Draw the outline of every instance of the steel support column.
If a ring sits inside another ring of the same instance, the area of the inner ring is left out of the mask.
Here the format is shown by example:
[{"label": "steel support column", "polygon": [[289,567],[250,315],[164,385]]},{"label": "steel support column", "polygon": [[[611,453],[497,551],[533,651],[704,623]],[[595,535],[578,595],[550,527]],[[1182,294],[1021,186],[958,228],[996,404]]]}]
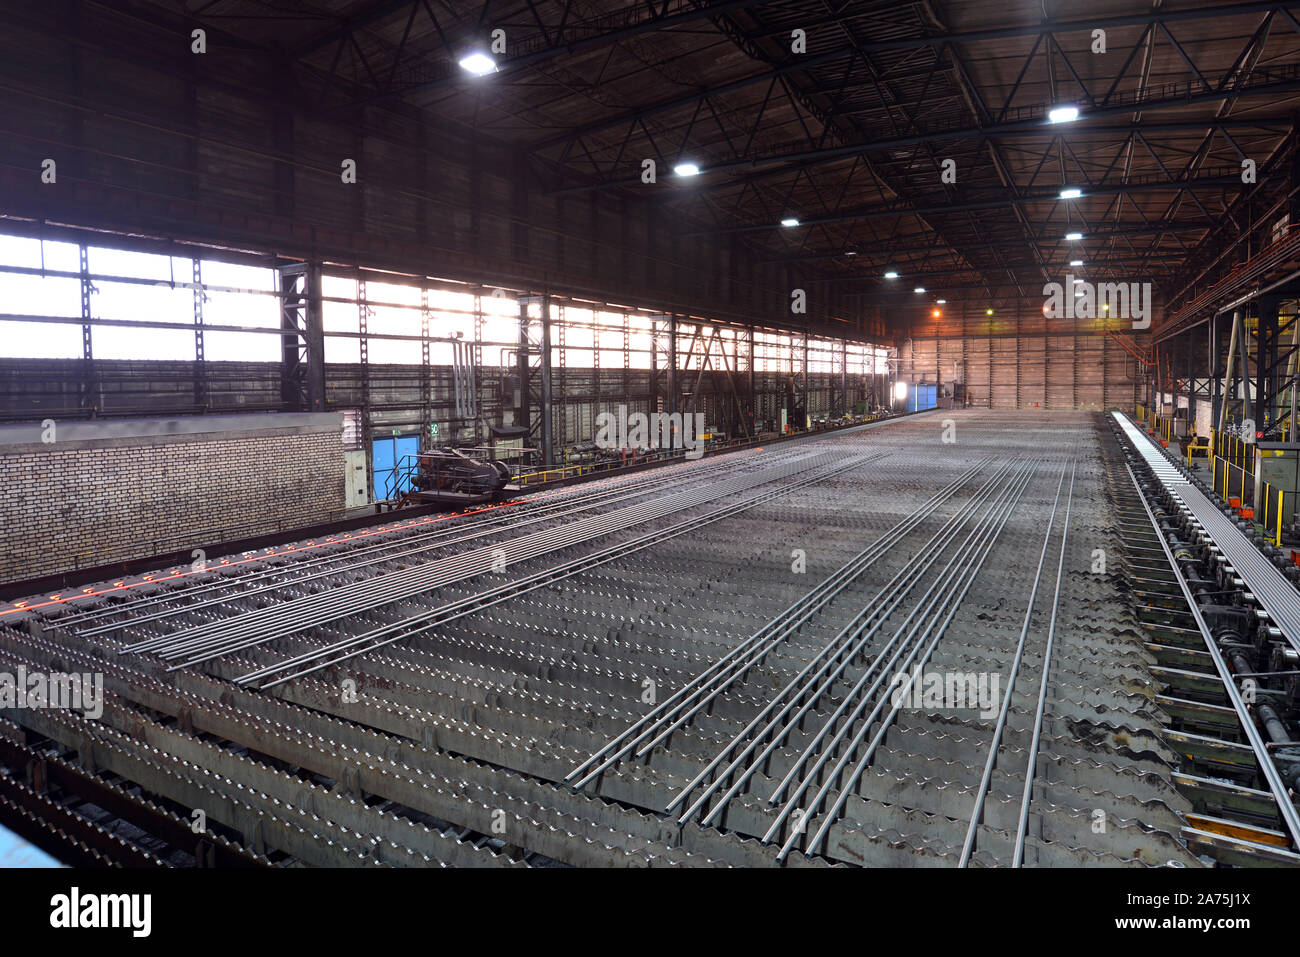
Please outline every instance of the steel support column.
[{"label": "steel support column", "polygon": [[518,378],[518,388],[515,415],[516,424],[531,429],[531,420],[529,386],[529,361],[530,348],[528,335],[529,319],[528,310],[535,297],[526,295],[518,297],[519,313],[518,347],[516,357],[516,374]]},{"label": "steel support column", "polygon": [[97,291],[89,278],[88,251],[85,243],[79,246],[80,296],[80,305],[82,324],[82,374],[80,386],[79,407],[84,414],[94,418],[99,409],[100,403],[100,390],[93,357],[93,342],[91,297]]},{"label": "steel support column", "polygon": [[549,467],[555,464],[553,428],[553,406],[550,298],[549,293],[544,293],[540,300],[541,312],[541,404],[541,426],[542,452],[544,465]]},{"label": "steel support column", "polygon": [[325,411],[325,377],[324,373],[321,272],[319,264],[299,262],[278,269],[281,300],[281,405],[288,411]]},{"label": "steel support column", "polygon": [[1257,325],[1256,372],[1254,415],[1257,430],[1265,433],[1276,420],[1276,400],[1277,333],[1278,301],[1275,297],[1264,297],[1259,300],[1259,316]]},{"label": "steel support column", "polygon": [[201,261],[195,257],[192,261],[192,274],[193,288],[192,292],[195,347],[195,359],[193,383],[193,392],[196,411],[201,414],[207,411],[208,399],[207,369],[205,354],[204,319],[204,301],[206,297],[202,286]]},{"label": "steel support column", "polygon": [[1210,418],[1212,427],[1217,423],[1221,404],[1222,388],[1219,342],[1219,318],[1217,313],[1211,316],[1207,324],[1207,361],[1206,365],[1209,374]]}]

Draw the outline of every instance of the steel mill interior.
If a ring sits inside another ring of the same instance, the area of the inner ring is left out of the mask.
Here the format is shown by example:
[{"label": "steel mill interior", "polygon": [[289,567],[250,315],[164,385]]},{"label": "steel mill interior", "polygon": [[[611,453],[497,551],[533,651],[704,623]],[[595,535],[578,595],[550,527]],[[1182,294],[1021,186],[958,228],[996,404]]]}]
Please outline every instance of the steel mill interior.
[{"label": "steel mill interior", "polygon": [[0,634],[0,865],[27,868],[1070,868],[1203,872],[1300,865],[1300,126],[1300,5],[1277,2],[973,0],[64,0],[6,6],[0,45]]}]

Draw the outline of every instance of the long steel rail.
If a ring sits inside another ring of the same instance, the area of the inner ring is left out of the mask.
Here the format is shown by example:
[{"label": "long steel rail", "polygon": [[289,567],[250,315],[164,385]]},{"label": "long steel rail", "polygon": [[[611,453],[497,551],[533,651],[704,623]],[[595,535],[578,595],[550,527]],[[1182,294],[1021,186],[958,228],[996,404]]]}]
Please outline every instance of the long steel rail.
[{"label": "long steel rail", "polygon": [[193,662],[223,655],[487,573],[503,571],[507,566],[620,531],[739,492],[821,466],[841,458],[832,452],[802,458],[786,465],[760,470],[703,488],[674,493],[573,522],[557,528],[534,532],[493,547],[487,546],[397,572],[392,572],[328,591],[246,613],[239,616],[144,640],[121,650],[128,652],[150,651],[165,659],[188,658]]},{"label": "long steel rail", "polygon": [[[578,504],[593,508],[617,500],[649,494],[666,488],[697,483],[710,475],[734,469],[742,460],[732,460],[729,455],[703,463],[679,462],[652,473],[600,478],[589,488],[543,492],[516,503],[503,503],[462,513],[451,513],[447,518],[469,517],[472,521],[445,528],[420,531],[395,541],[387,540],[367,544],[362,538],[343,538],[328,543],[343,546],[360,543],[361,547],[308,559],[290,565],[258,569],[242,575],[224,577],[219,581],[201,582],[169,589],[164,594],[133,597],[109,605],[60,615],[61,626],[74,626],[202,594],[229,589],[333,562],[344,562],[372,551],[404,547],[430,536],[439,537],[489,525],[505,527],[539,519]],[[818,437],[814,435],[797,438],[790,446],[769,454],[781,459],[798,454],[801,443]],[[845,433],[857,433],[889,424],[887,420],[840,430]],[[502,504],[512,504],[508,514],[477,517],[480,513],[499,509]],[[210,605],[237,598],[250,593],[245,592],[223,597]],[[171,585],[173,578],[157,578],[157,584]],[[146,619],[136,618],[125,621],[122,625],[129,625]],[[386,528],[376,534],[387,534],[401,529]],[[559,501],[537,501],[558,495]],[[343,566],[332,571],[343,572],[352,566]],[[403,555],[396,554],[388,557],[394,561]]]},{"label": "long steel rail", "polygon": [[1025,843],[1028,831],[1029,813],[1036,770],[1037,758],[1045,714],[1055,636],[1066,557],[1070,518],[1077,466],[1076,461],[1071,468],[1070,490],[1065,512],[1053,602],[1042,666],[1042,672],[1035,714],[1035,721],[1027,756],[1027,763],[1012,866],[1017,868],[1022,866]]},{"label": "long steel rail", "polygon": [[[907,673],[914,660],[918,669],[923,669],[983,567],[1026,489],[1037,475],[1041,463],[1035,460],[1022,470],[1012,484],[985,513],[981,525],[968,536],[967,545],[958,549],[938,577],[936,586],[942,583],[944,590],[926,605],[922,620],[913,625],[905,643],[895,654],[885,671],[894,666],[907,643],[918,639],[906,659],[898,666],[900,673]],[[892,696],[883,696],[870,715],[860,722],[860,728],[809,802],[801,821],[806,821],[816,813],[832,789],[838,786],[839,794],[828,810],[823,813],[821,826],[805,846],[805,852],[814,851],[826,838],[902,707],[916,676],[914,671],[908,674],[890,711],[879,723],[879,728],[865,751],[845,777],[846,770]],[[814,768],[788,800],[785,810],[788,815],[797,807],[801,794],[814,780],[818,769]],[[778,859],[783,861],[798,842],[803,828],[793,828],[778,853]],[[927,647],[920,649],[927,634],[933,635]],[[941,621],[937,619],[946,604],[948,610]],[[874,690],[863,699],[862,709]],[[997,514],[991,523],[987,519]]]},{"label": "long steel rail", "polygon": [[1223,515],[1221,509],[1182,475],[1161,450],[1144,435],[1120,412],[1112,413],[1138,454],[1150,465],[1163,486],[1201,522],[1207,534],[1220,549],[1294,649],[1300,653],[1300,593],[1235,525]]},{"label": "long steel rail", "polygon": [[1178,570],[1178,565],[1131,467],[1126,464],[1126,469],[1163,550],[1186,601],[1187,606],[1197,625],[1225,692],[1251,747],[1260,770],[1277,805],[1280,816],[1291,838],[1293,851],[1300,849],[1300,816],[1288,793],[1288,789],[1268,753],[1268,749],[1237,687],[1236,682],[1212,634],[1186,581]]},{"label": "long steel rail", "polygon": [[[981,779],[977,788],[958,866],[966,868],[972,855],[999,750],[1026,647],[1049,547],[1054,530],[1066,473],[1063,467],[1039,557],[1015,654],[1010,667],[1002,702],[992,735]],[[1045,659],[1043,682],[1045,691],[1047,664]],[[1056,598],[1059,599],[1060,578],[1058,574]]]},{"label": "long steel rail", "polygon": [[[394,541],[375,542],[338,553],[318,556],[286,566],[279,566],[153,596],[146,596],[132,602],[61,617],[59,624],[87,637],[188,613],[201,608],[218,605],[389,562],[395,562],[441,549],[615,503],[699,482],[703,478],[724,470],[724,466],[714,465],[688,475],[661,476],[661,481],[628,490],[626,483],[560,501],[533,504],[524,511],[513,510],[509,514],[490,516],[465,523],[419,532]],[[137,614],[141,609],[195,597],[201,598],[160,612]],[[128,615],[123,620],[83,628],[88,622],[116,615]],[[278,576],[292,576],[299,571],[310,573],[273,581]]]},{"label": "long steel rail", "polygon": [[[991,458],[978,463],[941,490],[793,603],[626,729],[594,752],[564,777],[576,788],[583,787],[640,746],[638,757],[660,742],[673,730],[686,724],[736,681],[742,678],[772,650],[832,601],[851,583],[991,462]],[[642,744],[653,736],[649,744]]]},{"label": "long steel rail", "polygon": [[[404,639],[426,633],[434,628],[563,579],[675,538],[879,459],[888,453],[877,453],[823,471],[791,484],[763,492],[740,502],[724,506],[702,516],[689,518],[665,529],[647,532],[632,540],[616,544],[547,569],[404,620],[312,651],[241,676],[236,683],[247,684],[280,674],[278,678],[260,685],[262,690],[304,676]],[[168,670],[175,670],[186,665],[177,665]]]},{"label": "long steel rail", "polygon": [[[920,576],[935,563],[964,527],[1015,471],[1014,463],[1004,463],[909,559],[852,620],[736,735],[669,803],[668,810],[673,810],[712,774],[712,780],[678,818],[683,824],[701,810],[726,780],[731,785],[701,822],[709,825],[738,793],[846,670],[850,663],[860,655],[888,618],[920,580]],[[716,770],[743,742],[744,746],[721,773]],[[883,658],[883,651],[867,669],[869,675]],[[739,777],[731,779],[747,759],[750,765]],[[765,750],[751,759],[755,749],[766,740]],[[780,706],[781,710],[773,717],[768,718]],[[797,706],[798,713],[788,717]],[[754,730],[766,720],[761,730]]]}]

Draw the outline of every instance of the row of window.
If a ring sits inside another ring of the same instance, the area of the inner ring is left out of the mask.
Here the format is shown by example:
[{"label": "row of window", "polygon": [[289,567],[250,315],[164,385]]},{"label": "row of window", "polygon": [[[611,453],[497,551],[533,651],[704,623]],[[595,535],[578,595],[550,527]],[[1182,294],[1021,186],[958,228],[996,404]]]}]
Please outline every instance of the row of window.
[{"label": "row of window", "polygon": [[[85,267],[90,279],[90,316],[102,322],[91,327],[92,355],[104,359],[188,361],[195,357],[195,312],[201,310],[206,361],[279,361],[280,347],[278,335],[247,330],[278,330],[281,323],[275,270],[205,259],[197,263],[201,292],[184,286],[195,281],[195,262],[188,258],[88,246]],[[384,337],[420,336],[422,310],[427,307],[431,337],[481,342],[480,361],[487,368],[513,363],[519,328],[519,307],[516,298],[367,280],[363,285],[354,278],[326,275],[322,280],[326,363],[359,363],[364,319],[367,362],[382,364],[420,364],[422,351],[419,340]],[[79,358],[83,355],[81,254],[78,244],[0,235],[0,358]],[[664,363],[663,355],[651,363],[656,344],[652,317],[644,312],[614,311],[580,303],[552,301],[552,362],[572,368],[647,369]],[[679,323],[679,359],[682,369],[699,369],[706,360],[716,370],[741,368],[749,347],[738,329]],[[807,342],[809,372],[837,372],[846,361],[849,375],[887,371],[883,348],[814,337]],[[755,371],[795,373],[803,366],[803,338],[756,331],[753,344]],[[441,366],[453,363],[450,342],[431,342],[430,361]],[[529,311],[539,325],[539,306]]]}]

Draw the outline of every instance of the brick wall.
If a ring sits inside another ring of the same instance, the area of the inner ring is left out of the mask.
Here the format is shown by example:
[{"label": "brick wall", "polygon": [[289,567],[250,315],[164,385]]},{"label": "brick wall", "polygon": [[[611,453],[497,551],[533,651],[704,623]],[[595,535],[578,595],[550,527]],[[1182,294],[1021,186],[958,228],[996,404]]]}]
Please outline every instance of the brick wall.
[{"label": "brick wall", "polygon": [[220,542],[338,518],[344,506],[344,465],[340,427],[334,425],[313,425],[288,428],[150,435],[62,441],[0,444],[0,473],[6,478],[6,494],[0,501],[0,581],[17,580],[180,549],[202,548]]}]

